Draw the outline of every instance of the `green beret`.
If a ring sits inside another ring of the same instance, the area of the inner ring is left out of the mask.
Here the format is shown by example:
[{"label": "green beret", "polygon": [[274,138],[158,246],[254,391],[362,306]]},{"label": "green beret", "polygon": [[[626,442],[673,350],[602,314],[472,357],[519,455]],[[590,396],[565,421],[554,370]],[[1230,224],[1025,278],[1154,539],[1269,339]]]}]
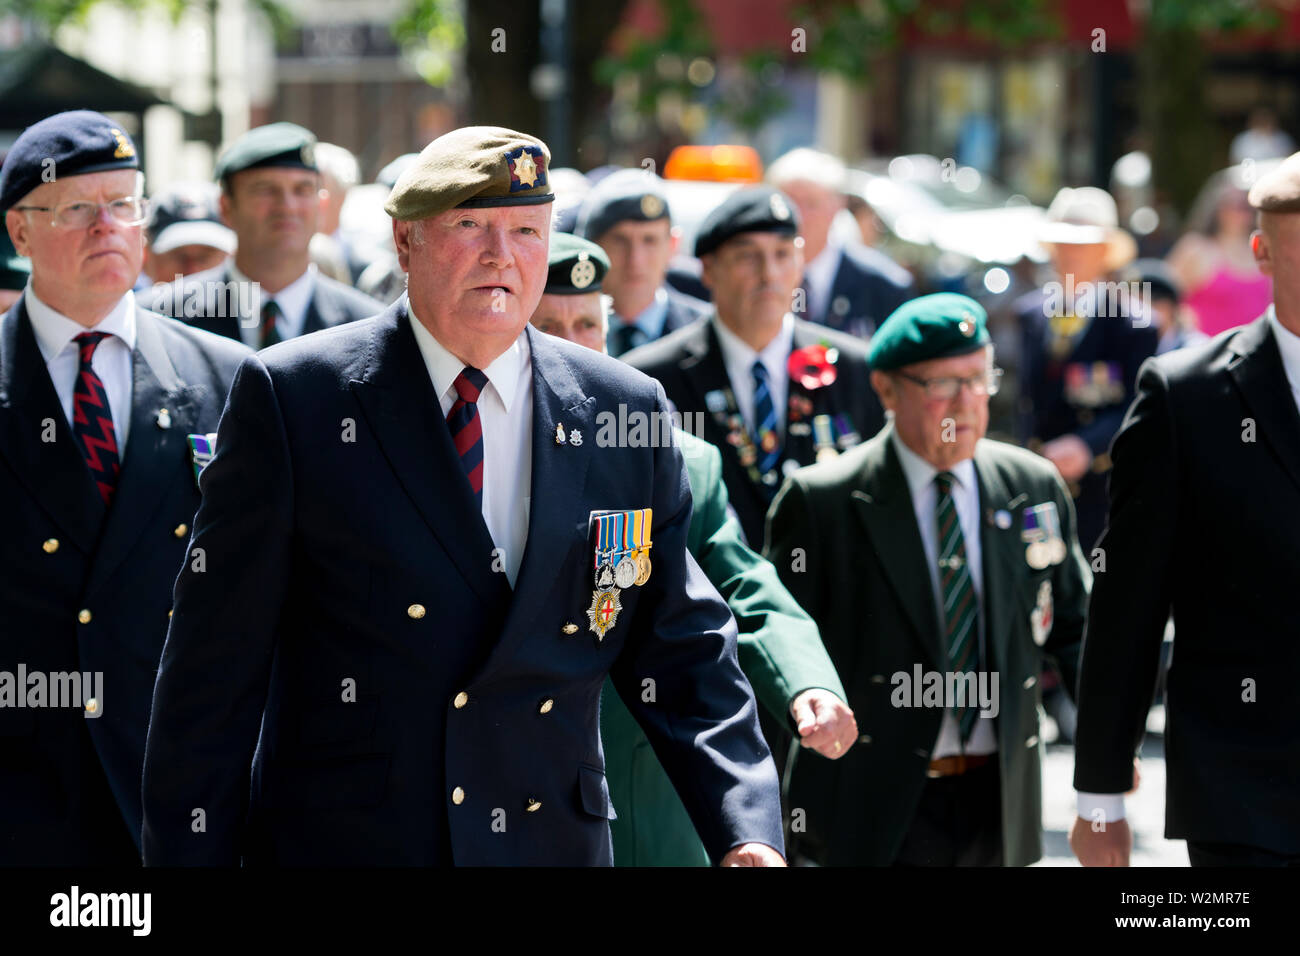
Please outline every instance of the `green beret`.
[{"label": "green beret", "polygon": [[249,130],[224,150],[217,160],[214,179],[224,181],[235,173],[253,168],[270,167],[281,167],[317,170],[314,152],[317,138],[307,129],[292,123],[278,122]]},{"label": "green beret", "polygon": [[1248,198],[1250,205],[1261,212],[1278,213],[1291,213],[1300,212],[1300,152],[1288,157],[1260,178],[1249,191]]},{"label": "green beret", "polygon": [[904,303],[890,315],[871,338],[868,359],[872,369],[882,371],[892,370],[927,360],[957,356],[976,351],[991,343],[985,309],[973,299],[956,293],[937,293],[916,298]]},{"label": "green beret", "polygon": [[548,263],[548,273],[545,294],[575,295],[599,292],[603,278],[610,266],[609,259],[601,247],[592,242],[567,233],[551,233]]},{"label": "green beret", "polygon": [[499,127],[477,126],[453,130],[430,143],[398,178],[385,204],[385,209],[395,220],[408,221],[429,218],[453,209],[549,203],[555,199],[549,180],[550,152],[543,142],[525,134]]}]

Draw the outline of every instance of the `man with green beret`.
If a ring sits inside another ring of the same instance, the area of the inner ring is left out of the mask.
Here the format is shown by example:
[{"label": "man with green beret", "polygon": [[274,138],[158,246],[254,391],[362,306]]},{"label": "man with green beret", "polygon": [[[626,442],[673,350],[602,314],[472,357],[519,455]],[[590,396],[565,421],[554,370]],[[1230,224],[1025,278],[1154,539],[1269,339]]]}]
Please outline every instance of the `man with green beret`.
[{"label": "man with green beret", "polygon": [[[808,747],[833,760],[845,755],[857,737],[856,723],[844,702],[845,693],[813,623],[784,587],[772,565],[745,545],[722,479],[722,459],[716,447],[678,428],[673,433],[683,452],[694,506],[687,540],[688,550],[729,605],[740,631],[739,658],[760,702]],[[705,866],[710,861],[684,807],[646,737],[609,680],[601,696],[601,731],[611,798],[619,817],[611,823],[616,866]],[[608,263],[600,246],[583,239],[558,233],[552,236],[547,287],[532,323],[541,330],[603,352],[609,308],[601,289]]]},{"label": "man with green beret", "polygon": [[222,220],[235,232],[237,246],[233,257],[218,267],[154,289],[154,308],[195,326],[240,340],[255,349],[382,312],[384,304],[320,273],[310,259],[309,242],[318,229],[321,211],[322,179],[315,155],[316,138],[310,131],[291,123],[279,122],[252,129],[230,144],[218,158],[214,175],[221,188],[220,207]]},{"label": "man with green beret", "polygon": [[[778,773],[759,731],[754,694],[739,667],[732,614],[686,550],[691,502],[682,456],[674,443],[630,437],[603,442],[598,423],[611,416],[658,422],[671,419],[661,387],[620,362],[529,328],[546,284],[552,200],[549,150],[536,138],[500,127],[467,127],[440,136],[399,176],[386,205],[408,293],[380,316],[271,347],[243,363],[231,392],[191,543],[205,555],[205,569],[181,569],[171,627],[159,671],[143,776],[145,863],[339,865],[610,865],[613,817],[598,724],[600,690],[610,675],[677,787],[712,861],[727,865],[784,865]],[[205,832],[193,828],[195,807],[204,809]]]},{"label": "man with green beret", "polygon": [[788,800],[808,815],[796,852],[827,865],[1027,865],[1041,857],[1041,755],[1038,678],[1044,654],[1054,658],[1072,688],[1091,574],[1077,545],[1072,500],[1051,464],[1020,448],[986,439],[989,397],[999,384],[984,309],[968,297],[944,292],[906,302],[883,323],[870,343],[871,382],[892,420],[878,436],[834,460],[799,470],[787,481],[769,517],[766,551],[790,590],[818,624],[832,660],[846,682],[860,733],[858,745],[840,762],[799,753]]}]

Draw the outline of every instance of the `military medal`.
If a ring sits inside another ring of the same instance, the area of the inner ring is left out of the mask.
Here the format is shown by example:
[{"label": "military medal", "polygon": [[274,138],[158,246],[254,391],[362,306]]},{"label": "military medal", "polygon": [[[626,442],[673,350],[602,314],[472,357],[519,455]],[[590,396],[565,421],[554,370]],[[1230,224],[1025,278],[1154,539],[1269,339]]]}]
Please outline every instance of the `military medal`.
[{"label": "military medal", "polygon": [[614,582],[619,589],[628,589],[634,585],[638,570],[633,554],[633,550],[629,547],[628,540],[633,522],[631,511],[613,515],[615,541],[618,547],[614,555],[616,562],[614,568]]},{"label": "military medal", "polygon": [[652,509],[646,508],[632,512],[632,543],[636,568],[633,584],[638,587],[644,586],[650,577],[652,569],[649,553],[651,546]]},{"label": "military medal", "polygon": [[589,621],[589,630],[595,634],[598,641],[602,640],[606,633],[615,626],[619,613],[622,609],[619,590],[615,588],[594,591],[591,605],[587,610]]},{"label": "military medal", "polygon": [[1059,516],[1054,502],[1048,502],[1025,509],[1022,536],[1022,540],[1026,542],[1026,561],[1034,570],[1041,570],[1053,564],[1058,563],[1065,557],[1066,549],[1060,531]]},{"label": "military medal", "polygon": [[555,442],[558,446],[566,443],[566,435],[562,423],[556,423]]},{"label": "military medal", "polygon": [[643,551],[637,557],[638,572],[634,584],[637,586],[644,586],[650,578],[652,571],[652,566],[648,553]]},{"label": "military medal", "polygon": [[202,471],[212,459],[215,453],[215,443],[217,436],[215,432],[206,434],[191,434],[186,436],[190,449],[196,484],[197,487]]},{"label": "military medal", "polygon": [[612,534],[611,523],[613,515],[603,515],[593,514],[597,527],[597,543],[595,551],[594,570],[594,585],[597,590],[607,589],[613,586],[614,582],[612,562]]},{"label": "military medal", "polygon": [[816,460],[820,462],[837,458],[839,453],[835,447],[834,424],[830,415],[823,414],[814,416],[812,424],[816,454]]}]

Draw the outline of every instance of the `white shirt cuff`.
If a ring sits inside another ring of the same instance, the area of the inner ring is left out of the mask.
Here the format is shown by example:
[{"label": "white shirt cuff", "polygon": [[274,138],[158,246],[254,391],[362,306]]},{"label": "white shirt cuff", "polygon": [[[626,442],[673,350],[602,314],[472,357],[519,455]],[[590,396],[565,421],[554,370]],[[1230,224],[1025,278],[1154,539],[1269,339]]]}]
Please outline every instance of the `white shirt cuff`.
[{"label": "white shirt cuff", "polygon": [[1091,821],[1113,822],[1125,819],[1125,806],[1123,793],[1103,794],[1078,791],[1077,796],[1077,813],[1080,818]]}]

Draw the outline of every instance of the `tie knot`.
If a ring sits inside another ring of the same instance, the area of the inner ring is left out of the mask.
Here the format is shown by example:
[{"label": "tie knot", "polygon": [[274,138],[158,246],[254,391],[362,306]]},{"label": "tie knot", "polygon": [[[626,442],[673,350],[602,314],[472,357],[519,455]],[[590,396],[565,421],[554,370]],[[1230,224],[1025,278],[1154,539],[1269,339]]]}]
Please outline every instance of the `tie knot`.
[{"label": "tie knot", "polygon": [[487,381],[486,375],[480,370],[470,366],[466,366],[453,382],[460,400],[470,404],[476,403],[479,396]]},{"label": "tie knot", "polygon": [[751,368],[754,378],[765,383],[768,381],[768,371],[762,360],[756,358],[753,363]]},{"label": "tie knot", "polygon": [[951,472],[943,471],[937,474],[934,480],[941,494],[950,495],[953,487],[956,482],[955,476]]},{"label": "tie knot", "polygon": [[89,363],[98,345],[104,339],[110,337],[111,333],[103,332],[84,332],[76,336],[74,340],[78,345],[80,353],[80,359],[83,364]]}]

